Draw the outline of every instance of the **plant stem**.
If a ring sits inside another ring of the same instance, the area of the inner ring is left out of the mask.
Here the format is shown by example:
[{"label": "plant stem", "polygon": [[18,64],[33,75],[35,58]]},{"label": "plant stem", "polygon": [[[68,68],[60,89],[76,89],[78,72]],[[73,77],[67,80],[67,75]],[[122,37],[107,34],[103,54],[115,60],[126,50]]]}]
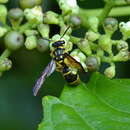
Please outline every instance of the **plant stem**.
[{"label": "plant stem", "polygon": [[112,61],[110,57],[103,56],[101,59],[101,61],[107,63],[111,63]]},{"label": "plant stem", "polygon": [[99,21],[101,24],[108,15],[115,3],[114,4],[113,0],[111,0],[105,4],[105,6],[98,17],[99,19]]},{"label": "plant stem", "polygon": [[24,24],[23,25],[19,27],[19,31],[20,33],[24,33],[25,31],[25,30],[33,28],[32,27],[30,23],[26,23]]},{"label": "plant stem", "polygon": [[5,49],[3,53],[1,54],[0,59],[1,60],[10,56],[11,52],[9,49]]},{"label": "plant stem", "polygon": [[[86,26],[87,20],[87,18],[90,16],[99,16],[103,10],[104,9],[84,9],[80,8],[79,15],[82,21],[82,25],[85,27],[88,27]],[[110,11],[111,12],[107,15],[113,17],[114,16],[118,17],[123,16],[129,16],[130,14],[130,6],[125,6],[121,7],[115,7]]]}]

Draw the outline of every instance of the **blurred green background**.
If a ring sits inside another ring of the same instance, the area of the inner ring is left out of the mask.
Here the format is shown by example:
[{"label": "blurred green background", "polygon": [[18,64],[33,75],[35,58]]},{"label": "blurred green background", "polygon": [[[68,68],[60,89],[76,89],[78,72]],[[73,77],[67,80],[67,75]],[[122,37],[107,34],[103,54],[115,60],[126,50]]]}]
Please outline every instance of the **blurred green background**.
[{"label": "blurred green background", "polygon": [[[49,56],[49,52],[45,53],[40,53],[37,51],[27,51],[24,49],[21,50],[13,53],[10,58],[13,62],[13,68],[9,71],[4,73],[4,74],[0,79],[0,130],[36,130],[38,125],[42,119],[43,115],[42,106],[41,101],[43,96],[48,95],[59,96],[65,82],[63,78],[60,74],[56,72],[47,79],[44,85],[44,88],[42,88],[38,96],[34,97],[32,94],[32,88],[36,80],[39,76],[41,72],[52,58]],[[80,7],[85,8],[100,8],[104,6],[104,3],[100,0],[78,0],[78,3]],[[130,64],[128,61],[127,63],[117,64],[117,77],[124,78],[129,78],[130,76],[128,69]],[[43,3],[43,9],[44,11],[51,10],[58,12],[60,12],[56,0],[44,0]],[[18,7],[18,0],[9,0],[9,2],[7,5],[8,9],[16,7]],[[82,27],[81,29],[74,30],[73,35],[79,36],[83,36],[83,35],[85,31]],[[53,34],[57,33],[58,29],[52,26],[51,30],[52,34]],[[128,17],[123,17],[121,18],[117,18],[121,21],[128,21]],[[117,33],[114,37],[119,38],[120,34]],[[2,53],[3,49],[4,48],[0,48],[0,53]],[[88,78],[86,74],[84,78],[84,80]]]}]

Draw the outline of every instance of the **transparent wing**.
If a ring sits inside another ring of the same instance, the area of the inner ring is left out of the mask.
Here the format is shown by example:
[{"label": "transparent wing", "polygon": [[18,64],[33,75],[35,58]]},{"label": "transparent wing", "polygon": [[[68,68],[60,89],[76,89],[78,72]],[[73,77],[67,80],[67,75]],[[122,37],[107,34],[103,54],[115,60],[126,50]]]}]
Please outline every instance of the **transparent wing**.
[{"label": "transparent wing", "polygon": [[65,53],[64,56],[65,56],[64,61],[66,65],[70,67],[79,69],[80,71],[84,71],[84,69],[81,64],[77,61],[75,60],[77,59],[75,59],[67,53]]},{"label": "transparent wing", "polygon": [[56,68],[56,64],[55,64],[54,60],[51,60],[51,61],[46,67],[42,73],[39,79],[37,80],[35,85],[33,89],[33,95],[36,96],[39,90],[47,77],[48,77],[54,72]]}]

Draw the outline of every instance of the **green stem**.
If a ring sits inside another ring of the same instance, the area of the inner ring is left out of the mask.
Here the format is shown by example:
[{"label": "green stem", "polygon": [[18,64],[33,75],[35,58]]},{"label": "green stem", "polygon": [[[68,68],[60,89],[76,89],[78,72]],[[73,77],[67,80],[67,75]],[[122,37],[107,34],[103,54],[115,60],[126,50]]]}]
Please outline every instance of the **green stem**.
[{"label": "green stem", "polygon": [[0,59],[0,60],[4,60],[2,59],[9,57],[11,53],[12,52],[8,49],[5,49],[3,53],[1,54]]},{"label": "green stem", "polygon": [[[84,27],[88,27],[86,26],[87,20],[87,18],[90,16],[98,16],[102,13],[103,9],[84,9],[80,8],[79,13],[79,15],[82,21],[82,24]],[[108,16],[114,17],[117,16],[115,17],[125,16],[129,16],[130,14],[130,6],[124,6],[122,7],[117,7],[111,8],[113,9],[109,12]]]},{"label": "green stem", "polygon": [[111,0],[105,4],[105,6],[99,16],[98,15],[100,23],[102,23],[104,20],[108,15],[115,3],[114,4],[113,0]]},{"label": "green stem", "polygon": [[19,31],[20,33],[24,33],[25,31],[25,30],[33,28],[31,27],[33,26],[29,23],[25,23],[25,24],[19,27]]},{"label": "green stem", "polygon": [[113,60],[109,57],[103,56],[101,59],[101,61],[107,63],[111,63],[112,61]]}]

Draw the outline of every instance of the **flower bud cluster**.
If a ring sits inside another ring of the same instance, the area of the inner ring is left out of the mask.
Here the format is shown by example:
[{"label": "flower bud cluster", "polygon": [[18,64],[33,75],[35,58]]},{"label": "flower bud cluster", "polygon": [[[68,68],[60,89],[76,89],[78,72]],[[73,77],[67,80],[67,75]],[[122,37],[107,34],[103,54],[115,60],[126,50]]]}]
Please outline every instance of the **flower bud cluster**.
[{"label": "flower bud cluster", "polygon": [[[88,29],[84,36],[85,37],[80,38],[72,36],[74,29],[82,26],[84,22],[79,14],[80,14],[80,9],[78,5],[76,0],[57,0],[59,6],[61,10],[61,15],[55,12],[50,10],[43,13],[41,4],[41,0],[25,0],[19,0],[20,8],[15,8],[8,10],[4,3],[8,2],[8,0],[0,0],[0,38],[4,39],[5,50],[0,58],[0,72],[8,70],[11,68],[12,62],[8,58],[12,51],[16,51],[23,47],[28,50],[36,49],[42,53],[48,50],[53,51],[52,43],[59,40],[64,40],[65,42],[64,48],[66,53],[68,53],[80,63],[86,72],[89,71],[95,71],[99,70],[102,62],[105,62],[109,64],[109,67],[104,70],[104,74],[110,78],[113,78],[116,74],[116,70],[115,62],[121,62],[128,61],[130,58],[129,48],[128,44],[126,40],[130,38],[130,21],[126,22],[120,22],[118,25],[118,21],[114,18],[106,18],[102,24],[100,18],[95,15],[86,17],[86,26]],[[59,34],[55,34],[50,38],[50,26],[52,24],[60,27]],[[113,40],[112,37],[118,28],[122,34],[122,37],[118,40]],[[99,32],[99,28],[101,26],[103,27],[104,33]],[[73,44],[77,45],[75,50],[73,45]],[[9,20],[10,24],[8,24],[7,17]],[[110,1],[106,0],[106,4]],[[5,58],[1,58],[3,54]],[[67,31],[65,30],[70,27]]]}]

